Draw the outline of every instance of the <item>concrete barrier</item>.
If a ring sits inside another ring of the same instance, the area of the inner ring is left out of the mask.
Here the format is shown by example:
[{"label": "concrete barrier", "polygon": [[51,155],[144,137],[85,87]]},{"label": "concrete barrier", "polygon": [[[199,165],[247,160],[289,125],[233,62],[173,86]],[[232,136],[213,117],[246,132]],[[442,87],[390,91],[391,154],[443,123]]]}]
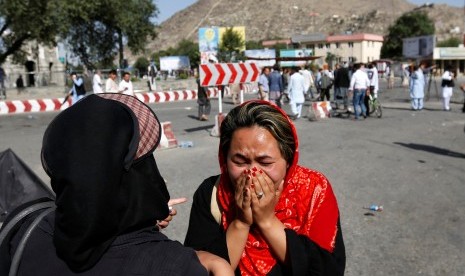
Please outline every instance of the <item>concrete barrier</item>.
[{"label": "concrete barrier", "polygon": [[178,146],[178,142],[176,138],[172,129],[171,122],[167,121],[169,122],[162,122],[161,125],[162,133],[158,149],[164,149],[175,148]]}]

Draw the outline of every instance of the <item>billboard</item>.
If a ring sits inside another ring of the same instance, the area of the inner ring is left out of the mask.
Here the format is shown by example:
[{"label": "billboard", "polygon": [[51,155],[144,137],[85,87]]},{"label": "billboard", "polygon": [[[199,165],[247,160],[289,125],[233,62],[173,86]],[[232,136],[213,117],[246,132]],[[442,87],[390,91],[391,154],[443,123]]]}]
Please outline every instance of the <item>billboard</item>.
[{"label": "billboard", "polygon": [[[201,58],[200,63],[205,64],[214,57],[216,57],[212,59],[215,60],[218,54],[219,48],[221,44],[221,40],[222,36],[227,29],[226,27],[204,27],[199,29],[199,49]],[[245,51],[245,27],[241,26],[236,26],[231,28],[239,35],[244,43],[244,44],[240,51]]]},{"label": "billboard", "polygon": [[[313,56],[313,54],[312,49],[294,49],[292,50],[280,50],[280,57],[306,57]],[[280,64],[281,67],[303,66],[308,62],[304,60],[300,61],[281,61]]]},{"label": "billboard", "polygon": [[190,64],[189,57],[187,56],[168,56],[166,57],[160,57],[160,70],[162,71],[183,70],[190,70]]},{"label": "billboard", "polygon": [[249,57],[256,58],[260,59],[263,58],[268,60],[256,60],[250,61],[256,63],[258,67],[262,68],[266,66],[270,67],[274,65],[276,62],[275,57],[276,59],[276,53],[275,49],[256,49],[252,50],[245,50],[245,56],[251,58]]},{"label": "billboard", "polygon": [[403,39],[403,57],[410,58],[422,58],[432,56],[434,51],[435,43],[435,35],[430,35],[428,36],[423,36],[407,38]]},{"label": "billboard", "polygon": [[211,27],[207,28],[199,28],[199,51],[202,52],[217,52],[219,47],[219,41],[220,33],[219,28],[214,27]]}]

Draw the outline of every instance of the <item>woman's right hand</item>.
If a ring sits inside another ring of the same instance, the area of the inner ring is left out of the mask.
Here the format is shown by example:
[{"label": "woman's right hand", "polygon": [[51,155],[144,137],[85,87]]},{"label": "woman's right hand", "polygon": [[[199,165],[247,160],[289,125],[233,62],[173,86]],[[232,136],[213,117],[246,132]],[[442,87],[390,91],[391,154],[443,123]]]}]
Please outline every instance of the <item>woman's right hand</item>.
[{"label": "woman's right hand", "polygon": [[251,178],[245,170],[244,172],[238,180],[235,186],[236,187],[235,191],[236,211],[236,219],[248,226],[252,225],[253,221],[251,205],[251,190],[250,186],[252,182]]}]

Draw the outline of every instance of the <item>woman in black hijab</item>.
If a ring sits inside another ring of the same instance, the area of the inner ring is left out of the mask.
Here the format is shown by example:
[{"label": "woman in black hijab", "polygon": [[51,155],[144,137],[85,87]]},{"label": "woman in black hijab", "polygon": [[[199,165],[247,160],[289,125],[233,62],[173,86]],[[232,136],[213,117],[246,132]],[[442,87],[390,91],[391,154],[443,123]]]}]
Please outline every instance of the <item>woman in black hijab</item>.
[{"label": "woman in black hijab", "polygon": [[[78,272],[84,275],[204,275],[212,268],[229,268],[228,264],[204,252],[196,254],[194,250],[184,247],[178,242],[170,240],[157,229],[155,222],[169,217],[169,195],[164,180],[158,170],[153,154],[160,141],[161,131],[160,122],[150,108],[132,96],[111,93],[88,96],[60,114],[51,122],[44,135],[41,157],[43,166],[51,180],[51,185],[56,194],[56,210],[45,217],[30,236],[21,260],[18,275],[73,275]],[[10,244],[12,253],[22,235],[21,229]],[[207,269],[199,263],[199,256],[202,261],[208,260]]]}]

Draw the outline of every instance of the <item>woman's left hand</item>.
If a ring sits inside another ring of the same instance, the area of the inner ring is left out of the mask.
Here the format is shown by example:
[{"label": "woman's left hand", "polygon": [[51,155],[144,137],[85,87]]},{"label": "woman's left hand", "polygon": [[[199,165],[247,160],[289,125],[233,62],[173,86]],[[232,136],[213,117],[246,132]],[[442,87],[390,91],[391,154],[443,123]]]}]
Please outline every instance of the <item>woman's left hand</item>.
[{"label": "woman's left hand", "polygon": [[270,224],[275,217],[275,207],[278,201],[282,191],[283,187],[284,180],[283,179],[277,188],[275,184],[267,174],[261,170],[258,170],[252,177],[252,182],[254,186],[254,191],[250,194],[252,194],[252,211],[254,223],[258,225],[263,225]]}]

